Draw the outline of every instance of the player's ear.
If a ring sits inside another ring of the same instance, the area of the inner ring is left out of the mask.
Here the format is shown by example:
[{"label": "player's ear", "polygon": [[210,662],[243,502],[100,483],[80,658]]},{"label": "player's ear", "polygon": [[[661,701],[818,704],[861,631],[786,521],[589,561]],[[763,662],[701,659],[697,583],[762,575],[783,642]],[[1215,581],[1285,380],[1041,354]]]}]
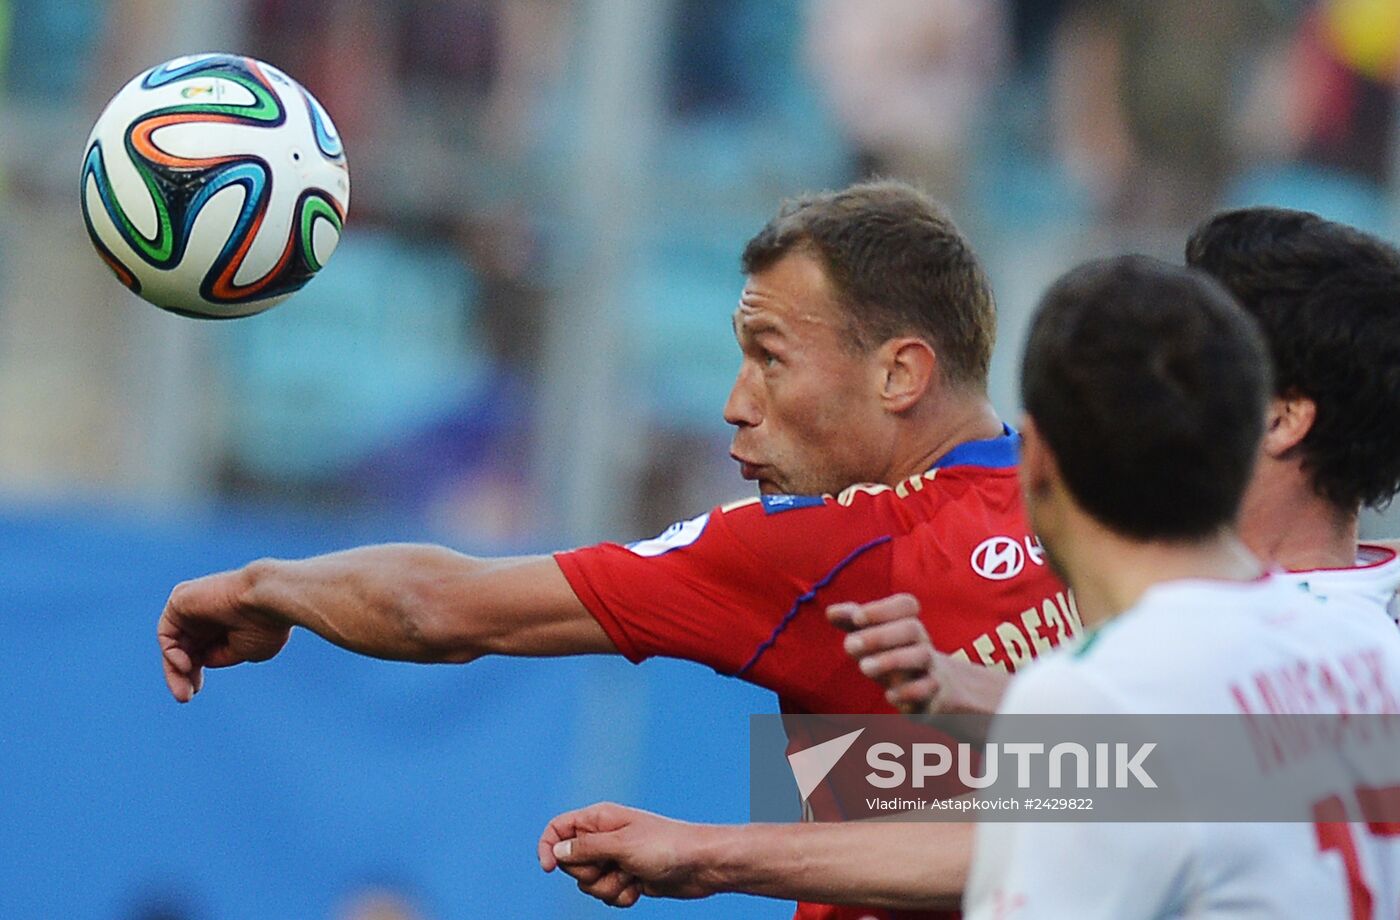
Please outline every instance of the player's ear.
[{"label": "player's ear", "polygon": [[1059,523],[1065,496],[1056,459],[1030,416],[1023,414],[1019,426],[1022,440],[1019,469],[1022,494],[1028,520],[1033,531],[1049,545],[1060,531]]},{"label": "player's ear", "polygon": [[886,408],[893,413],[904,413],[918,403],[933,385],[938,369],[937,357],[931,345],[923,339],[914,337],[903,337],[889,340],[881,346],[879,364],[882,377],[880,396]]},{"label": "player's ear", "polygon": [[1027,501],[1047,498],[1051,493],[1058,478],[1058,468],[1053,456],[1031,417],[1023,414],[1020,421],[1021,449],[1019,468],[1022,489]]},{"label": "player's ear", "polygon": [[1314,425],[1316,417],[1316,403],[1308,397],[1296,395],[1273,397],[1268,408],[1262,445],[1266,455],[1278,459],[1298,445],[1303,440]]}]

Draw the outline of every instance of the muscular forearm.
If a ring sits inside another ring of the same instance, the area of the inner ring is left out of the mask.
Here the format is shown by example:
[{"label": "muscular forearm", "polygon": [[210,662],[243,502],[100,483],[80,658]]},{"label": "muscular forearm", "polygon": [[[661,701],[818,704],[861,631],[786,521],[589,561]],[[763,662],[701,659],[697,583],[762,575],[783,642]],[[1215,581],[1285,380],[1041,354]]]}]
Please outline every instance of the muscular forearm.
[{"label": "muscular forearm", "polygon": [[581,621],[578,636],[559,628],[558,618],[528,616],[532,606],[574,602],[565,584],[562,589],[550,579],[562,579],[549,557],[479,560],[434,545],[388,544],[358,548],[297,561],[261,560],[244,568],[244,605],[293,626],[301,626],[346,649],[380,658],[425,662],[465,662],[489,653],[546,654],[597,651],[597,625]]},{"label": "muscular forearm", "polygon": [[737,892],[794,900],[907,910],[957,908],[970,864],[973,828],[967,824],[862,821],[842,823],[718,826],[705,829],[697,858],[710,885],[718,892]]}]

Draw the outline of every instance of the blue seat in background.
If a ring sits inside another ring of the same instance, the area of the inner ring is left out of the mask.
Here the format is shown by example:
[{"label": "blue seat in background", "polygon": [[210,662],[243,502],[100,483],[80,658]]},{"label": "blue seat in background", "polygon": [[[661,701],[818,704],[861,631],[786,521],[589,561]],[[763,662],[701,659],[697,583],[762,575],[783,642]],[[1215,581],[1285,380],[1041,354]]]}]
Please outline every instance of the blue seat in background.
[{"label": "blue seat in background", "polygon": [[477,284],[462,261],[449,250],[417,246],[386,232],[350,231],[325,270],[292,299],[253,321],[237,323],[223,339],[222,382],[227,391],[229,451],[236,468],[257,478],[289,483],[323,481],[344,471],[376,449],[460,403],[478,386],[487,368],[486,358],[470,332]]}]

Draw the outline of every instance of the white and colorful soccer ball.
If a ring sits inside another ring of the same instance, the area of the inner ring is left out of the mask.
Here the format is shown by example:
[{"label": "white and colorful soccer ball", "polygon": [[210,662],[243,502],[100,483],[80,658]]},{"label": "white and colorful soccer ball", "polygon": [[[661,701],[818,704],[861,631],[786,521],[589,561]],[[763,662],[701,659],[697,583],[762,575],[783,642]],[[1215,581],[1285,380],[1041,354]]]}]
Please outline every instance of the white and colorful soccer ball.
[{"label": "white and colorful soccer ball", "polygon": [[104,109],[88,139],[82,171],[82,209],[89,235],[100,256],[127,287],[151,303],[177,314],[207,318],[232,318],[264,311],[300,289],[324,266],[339,241],[349,203],[349,178],[343,146],[329,116],[313,96],[279,69],[245,56],[202,54],[178,58],[144,72],[122,88]]}]

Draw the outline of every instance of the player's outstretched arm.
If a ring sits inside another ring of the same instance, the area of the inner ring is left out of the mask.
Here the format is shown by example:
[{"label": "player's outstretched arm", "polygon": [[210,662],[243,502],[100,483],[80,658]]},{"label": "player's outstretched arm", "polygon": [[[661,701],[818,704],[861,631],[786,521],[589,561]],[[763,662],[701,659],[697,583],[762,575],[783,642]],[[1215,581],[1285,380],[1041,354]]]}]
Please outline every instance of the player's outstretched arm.
[{"label": "player's outstretched arm", "polygon": [[641,897],[697,898],[720,893],[741,893],[792,900],[904,910],[955,908],[959,902],[970,863],[973,827],[967,824],[862,822],[784,825],[707,825],[682,822],[614,804],[600,804],[556,817],[546,828],[538,844],[538,857],[545,872],[560,868],[577,879],[581,890],[614,906],[629,907]]},{"label": "player's outstretched arm", "polygon": [[906,593],[864,604],[846,603],[832,605],[827,612],[831,622],[848,633],[844,648],[858,663],[863,673],[883,685],[889,703],[905,714],[947,715],[994,714],[1011,677],[1003,671],[970,663],[935,650],[919,617],[920,609],[917,599]]},{"label": "player's outstretched arm", "polygon": [[202,686],[202,670],[269,659],[285,645],[292,627],[301,626],[344,648],[378,658],[424,662],[466,662],[486,654],[557,655],[616,651],[614,645],[577,598],[552,556],[478,560],[434,545],[390,544],[363,547],[297,561],[261,560],[239,569],[183,582],[173,590],[157,625],[166,681],[175,699],[186,703]]}]

